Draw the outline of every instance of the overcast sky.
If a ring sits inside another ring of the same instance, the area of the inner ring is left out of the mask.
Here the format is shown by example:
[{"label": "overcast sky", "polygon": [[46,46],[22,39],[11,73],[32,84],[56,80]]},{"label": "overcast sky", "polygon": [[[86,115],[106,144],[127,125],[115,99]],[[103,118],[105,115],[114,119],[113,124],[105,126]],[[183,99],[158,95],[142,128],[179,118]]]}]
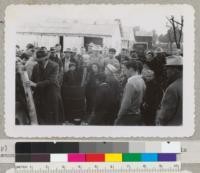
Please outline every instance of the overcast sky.
[{"label": "overcast sky", "polygon": [[168,28],[166,26],[166,16],[171,17],[169,16],[174,15],[176,19],[180,21],[181,15],[185,14],[180,6],[164,5],[53,5],[27,6],[23,6],[13,6],[9,11],[9,19],[19,24],[27,21],[35,23],[40,22],[45,19],[51,19],[55,18],[64,19],[75,19],[82,20],[90,22],[97,20],[102,20],[100,21],[108,20],[121,19],[122,25],[134,27],[135,26],[140,26],[140,28],[146,31],[152,31],[154,28],[158,34],[165,34]]}]

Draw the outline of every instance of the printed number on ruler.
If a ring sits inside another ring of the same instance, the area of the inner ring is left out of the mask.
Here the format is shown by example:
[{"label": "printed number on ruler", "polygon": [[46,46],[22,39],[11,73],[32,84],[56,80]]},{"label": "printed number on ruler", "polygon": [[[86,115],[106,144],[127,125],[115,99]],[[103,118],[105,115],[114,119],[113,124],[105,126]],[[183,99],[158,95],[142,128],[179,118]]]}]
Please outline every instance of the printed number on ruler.
[{"label": "printed number on ruler", "polygon": [[126,163],[52,163],[21,163],[16,163],[15,168],[15,172],[18,173],[179,173],[181,170],[181,166],[180,162],[170,163],[168,162],[158,163],[152,162],[146,163],[130,163],[124,162]]}]

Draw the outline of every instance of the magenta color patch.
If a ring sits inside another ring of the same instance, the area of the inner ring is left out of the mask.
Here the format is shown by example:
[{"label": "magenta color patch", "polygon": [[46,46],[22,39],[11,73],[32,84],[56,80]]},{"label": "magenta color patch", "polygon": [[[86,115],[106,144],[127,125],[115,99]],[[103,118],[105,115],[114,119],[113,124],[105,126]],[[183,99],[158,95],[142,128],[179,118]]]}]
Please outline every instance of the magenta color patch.
[{"label": "magenta color patch", "polygon": [[85,156],[85,154],[77,153],[79,154],[72,153],[74,154],[68,154],[68,162],[85,162],[86,161]]}]

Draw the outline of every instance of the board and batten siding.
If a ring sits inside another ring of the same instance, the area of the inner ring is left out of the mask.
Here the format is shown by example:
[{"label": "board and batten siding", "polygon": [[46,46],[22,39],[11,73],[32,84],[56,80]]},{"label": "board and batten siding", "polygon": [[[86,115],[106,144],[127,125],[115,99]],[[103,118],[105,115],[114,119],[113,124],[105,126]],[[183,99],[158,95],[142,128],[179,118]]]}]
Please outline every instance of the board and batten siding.
[{"label": "board and batten siding", "polygon": [[83,45],[84,47],[84,37],[74,36],[64,36],[63,50],[67,50],[65,49],[69,48],[73,49],[71,48],[77,48],[79,50]]},{"label": "board and batten siding", "polygon": [[50,49],[50,47],[54,47],[55,45],[55,44],[59,43],[59,36],[49,35],[30,34],[27,34],[23,33],[25,34],[18,33],[17,36],[16,44],[20,46],[20,48],[24,50],[26,49],[26,45],[29,43],[31,43],[38,47],[44,46],[48,48],[46,49]]}]

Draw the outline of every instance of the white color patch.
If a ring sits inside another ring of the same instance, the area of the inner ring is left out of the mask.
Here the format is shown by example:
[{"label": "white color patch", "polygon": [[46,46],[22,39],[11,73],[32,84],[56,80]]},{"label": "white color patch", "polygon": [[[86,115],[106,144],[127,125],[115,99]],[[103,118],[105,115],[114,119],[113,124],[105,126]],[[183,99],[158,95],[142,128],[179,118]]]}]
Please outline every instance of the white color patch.
[{"label": "white color patch", "polygon": [[66,154],[50,154],[50,162],[67,162],[68,160],[68,155]]},{"label": "white color patch", "polygon": [[181,153],[181,143],[179,142],[161,142],[161,152],[164,153]]}]

